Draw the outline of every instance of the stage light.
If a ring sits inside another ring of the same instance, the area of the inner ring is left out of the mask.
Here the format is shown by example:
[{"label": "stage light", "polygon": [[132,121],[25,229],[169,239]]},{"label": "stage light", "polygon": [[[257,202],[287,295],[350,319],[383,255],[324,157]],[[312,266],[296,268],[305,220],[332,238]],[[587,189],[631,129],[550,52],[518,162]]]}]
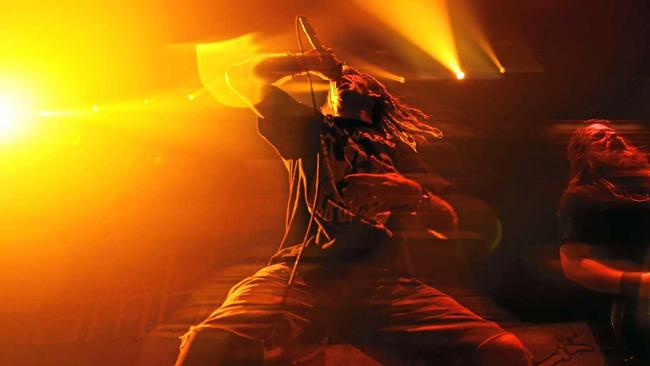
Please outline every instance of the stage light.
[{"label": "stage light", "polygon": [[190,102],[195,100],[195,96],[193,94],[189,94],[188,93],[187,98]]},{"label": "stage light", "polygon": [[[505,73],[505,70],[494,49],[491,44],[482,24],[476,16],[475,12],[469,1],[461,0],[450,2],[449,3],[454,15],[454,24],[459,29],[463,29],[463,33],[479,46],[485,55],[501,74]],[[473,57],[478,57],[475,53]]]},{"label": "stage light", "polygon": [[0,90],[0,143],[7,143],[12,145],[19,140],[23,140],[33,129],[35,121],[38,117],[38,110],[34,106],[41,98],[28,91],[26,83],[19,84],[18,80],[4,79],[0,78],[0,80],[7,80],[8,82],[2,86],[8,88],[4,90]]},{"label": "stage light", "polygon": [[24,129],[25,119],[25,115],[18,103],[15,102],[16,99],[3,97],[0,96],[0,142],[12,140],[16,138]]},{"label": "stage light", "polygon": [[4,102],[0,101],[0,140],[5,139],[9,134],[10,136],[11,131],[15,129],[16,117],[16,113],[13,109],[9,103]]},{"label": "stage light", "polygon": [[456,41],[452,27],[447,0],[412,0],[408,1],[392,0],[376,1],[372,2],[360,0],[356,0],[357,4],[389,27],[412,43],[453,73],[458,73],[461,67],[457,50]]},{"label": "stage light", "polygon": [[43,118],[46,118],[50,116],[50,113],[47,111],[41,111],[40,114]]},{"label": "stage light", "polygon": [[459,80],[461,80],[465,78],[465,73],[463,71],[460,71],[456,72],[456,78]]},{"label": "stage light", "polygon": [[99,107],[97,105],[93,105],[92,107],[92,111],[95,113],[99,112]]}]

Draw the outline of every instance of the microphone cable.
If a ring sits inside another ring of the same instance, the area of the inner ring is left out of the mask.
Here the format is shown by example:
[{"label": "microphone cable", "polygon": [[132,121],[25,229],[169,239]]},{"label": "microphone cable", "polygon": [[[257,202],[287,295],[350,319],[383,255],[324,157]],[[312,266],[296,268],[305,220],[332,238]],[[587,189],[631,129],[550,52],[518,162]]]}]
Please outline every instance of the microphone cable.
[{"label": "microphone cable", "polygon": [[[316,159],[315,176],[313,200],[311,204],[311,209],[309,210],[310,218],[292,269],[288,280],[287,293],[293,282],[303,252],[308,243],[308,239],[315,217],[316,210],[315,212],[319,191],[320,169],[320,153],[316,153]],[[310,88],[310,92],[314,114],[314,118],[318,118],[320,114],[317,107],[313,85],[309,69],[304,64],[303,63],[302,66],[305,70]],[[300,33],[300,27],[299,16],[295,16],[295,31],[300,51],[301,56],[304,60],[305,53]],[[301,179],[303,182],[306,205],[309,209],[310,203],[308,197],[309,185],[301,162],[299,165]],[[296,194],[296,199],[298,199],[298,194]],[[287,294],[285,292],[285,300]]]}]

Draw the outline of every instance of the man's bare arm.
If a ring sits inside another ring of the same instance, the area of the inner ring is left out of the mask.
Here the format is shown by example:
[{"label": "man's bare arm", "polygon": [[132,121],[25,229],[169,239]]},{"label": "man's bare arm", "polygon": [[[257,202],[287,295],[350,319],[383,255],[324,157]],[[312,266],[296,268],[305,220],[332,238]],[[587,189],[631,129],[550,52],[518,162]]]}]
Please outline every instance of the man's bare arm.
[{"label": "man's bare arm", "polygon": [[[594,291],[603,293],[618,294],[645,297],[650,297],[650,272],[627,272],[610,266],[592,257],[592,248],[589,244],[578,242],[568,242],[562,244],[560,248],[560,257],[562,269],[566,278],[583,286]],[[628,289],[638,287],[638,294],[630,294]],[[630,281],[637,281],[640,283],[627,283]]]}]

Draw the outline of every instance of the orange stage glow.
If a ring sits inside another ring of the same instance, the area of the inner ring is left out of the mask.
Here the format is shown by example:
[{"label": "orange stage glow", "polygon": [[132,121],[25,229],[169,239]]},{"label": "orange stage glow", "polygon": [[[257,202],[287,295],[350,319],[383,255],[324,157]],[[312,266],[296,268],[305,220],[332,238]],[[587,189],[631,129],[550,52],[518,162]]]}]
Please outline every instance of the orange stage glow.
[{"label": "orange stage glow", "polygon": [[[21,140],[32,127],[33,121],[35,114],[29,111],[30,100],[28,94],[18,88],[13,90],[0,93],[0,144],[12,144],[21,142]],[[3,87],[10,87],[13,85],[9,84]]]},{"label": "orange stage glow", "polygon": [[431,1],[415,0],[406,2],[395,0],[376,2],[368,2],[360,0],[356,0],[357,4],[376,17],[436,60],[455,75],[462,73],[446,0],[435,0]]},{"label": "orange stage glow", "polygon": [[479,45],[486,55],[490,60],[496,67],[500,74],[504,74],[506,71],[504,67],[499,60],[496,55],[494,51],[485,38],[480,37],[475,39],[477,40]]},{"label": "orange stage glow", "polygon": [[9,134],[14,130],[15,126],[15,112],[11,106],[5,103],[0,101],[0,139],[6,139]]},{"label": "orange stage glow", "polygon": [[364,71],[366,71],[376,77],[399,82],[400,83],[405,83],[406,79],[405,78],[387,70],[379,66],[369,62],[356,59],[351,59],[352,63],[357,66]]},{"label": "orange stage glow", "polygon": [[[93,306],[95,288],[129,290],[139,286],[133,278],[156,278],[161,268],[148,267],[151,259],[166,251],[171,242],[183,242],[198,227],[213,227],[202,235],[231,230],[227,227],[214,229],[215,216],[232,217],[232,210],[248,211],[233,198],[256,189],[239,182],[235,193],[225,193],[230,182],[245,181],[230,165],[234,151],[258,151],[264,146],[257,136],[250,114],[229,110],[226,119],[237,123],[222,123],[224,109],[195,90],[201,86],[192,49],[172,49],[168,44],[185,40],[197,40],[188,30],[188,5],[157,2],[134,3],[123,0],[84,3],[83,1],[4,1],[0,15],[0,175],[0,251],[0,278],[1,320],[14,317],[13,311],[36,314],[50,303],[73,302]],[[267,169],[265,177],[277,178],[277,186],[284,187],[282,170]],[[230,203],[222,205],[202,204],[209,195]],[[34,322],[18,326],[31,334],[41,326]],[[217,174],[207,173],[201,162],[210,160]],[[0,351],[4,364],[14,364],[4,358],[10,346]],[[49,334],[46,338],[61,341],[62,336]],[[196,98],[190,103],[186,97],[190,91]],[[71,364],[70,360],[50,363]]]},{"label": "orange stage glow", "polygon": [[[254,66],[265,57],[273,55],[261,55],[261,48],[254,34],[248,34],[236,38],[220,42],[203,44],[197,44],[196,49],[198,70],[203,85],[216,100],[227,106],[241,108],[248,107],[254,110],[256,114],[260,115],[252,106],[261,99],[263,87],[266,83],[254,74]],[[193,96],[189,95],[188,99],[193,100]]]},{"label": "orange stage glow", "polygon": [[[187,99],[190,101],[193,101],[207,94],[208,92],[208,90],[204,87],[201,88],[187,95]],[[145,103],[149,104],[149,101],[145,101]]]},{"label": "orange stage glow", "polygon": [[312,87],[315,92],[326,92],[330,90],[330,84],[328,83],[319,82],[312,80],[313,83],[311,88],[308,81],[293,80],[293,81],[288,82],[282,86],[282,89],[290,93],[310,93]]},{"label": "orange stage glow", "polygon": [[469,7],[465,0],[456,0],[454,3],[454,17],[458,24],[456,25],[462,28],[480,48],[485,55],[501,74],[505,73],[505,69],[498,57],[487,36],[479,22]]},{"label": "orange stage glow", "polygon": [[[187,95],[188,100],[193,101],[197,97],[207,91],[218,101],[226,106],[238,108],[249,108],[256,114],[261,117],[260,113],[254,108],[254,104],[261,100],[263,87],[269,82],[256,75],[255,68],[263,60],[274,57],[284,57],[285,53],[263,53],[261,45],[254,34],[248,34],[236,38],[216,43],[198,44],[196,48],[198,72],[204,87],[197,92]],[[300,93],[311,91],[307,78],[301,77],[288,76],[277,80],[274,84],[282,84],[284,89],[289,92]],[[309,72],[317,78],[312,78],[314,91],[329,91],[329,85],[320,81],[325,77],[316,72]]]},{"label": "orange stage glow", "polygon": [[[262,82],[252,71],[256,63],[272,51],[298,51],[291,21],[294,14],[307,13],[327,46],[331,46],[342,59],[381,78],[403,83],[408,69],[391,70],[395,62],[356,63],[345,56],[374,48],[352,33],[347,43],[331,34],[346,36],[342,12],[359,21],[361,14],[350,12],[343,2],[178,2],[113,0],[101,2],[49,1],[5,1],[0,12],[0,201],[0,321],[5,329],[0,364],[22,363],[27,352],[35,364],[135,364],[142,345],[149,343],[148,333],[178,327],[173,317],[195,295],[177,296],[215,272],[252,257],[266,258],[283,234],[286,196],[286,175],[274,149],[258,135],[254,115],[247,109],[259,99]],[[476,76],[475,70],[460,62],[445,0],[383,1],[358,3],[426,53],[406,45],[429,65],[439,62],[444,74]],[[304,75],[287,81],[283,88],[310,105],[310,87]],[[311,78],[320,102],[333,85]],[[383,25],[362,21],[359,26],[373,32]],[[407,89],[427,95],[417,84]],[[254,30],[263,33],[228,39]],[[368,52],[370,61],[384,54]],[[199,44],[213,38],[226,41]]]},{"label": "orange stage glow", "polygon": [[487,53],[486,54],[496,66],[500,74],[505,74],[506,70],[497,57],[493,50],[490,47],[489,51],[485,49],[483,50]]}]

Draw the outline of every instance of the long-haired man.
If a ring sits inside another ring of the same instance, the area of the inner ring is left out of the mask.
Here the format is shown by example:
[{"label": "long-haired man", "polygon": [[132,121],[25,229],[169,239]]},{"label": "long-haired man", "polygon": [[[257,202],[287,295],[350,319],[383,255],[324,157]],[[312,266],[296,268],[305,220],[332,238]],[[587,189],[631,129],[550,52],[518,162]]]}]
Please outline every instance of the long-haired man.
[{"label": "long-haired man", "polygon": [[[442,237],[456,226],[457,218],[453,207],[442,198],[446,185],[435,179],[428,179],[416,153],[418,145],[443,136],[439,130],[425,123],[426,115],[418,109],[405,105],[372,76],[341,64],[332,54],[309,58],[323,76],[334,82],[324,106],[317,111],[299,103],[278,87],[269,86],[262,101],[255,106],[259,114],[258,130],[275,148],[289,168],[295,200],[289,207],[287,231],[297,231],[299,235],[286,234],[289,245],[279,250],[268,265],[232,288],[222,306],[186,334],[177,365],[232,365],[285,364],[310,357],[327,336],[357,345],[366,350],[393,350],[404,359],[417,359],[440,364],[525,365],[530,363],[529,353],[514,335],[473,313],[447,295],[407,275],[396,262],[401,232],[416,220]],[[256,70],[300,74],[306,59],[291,54],[270,58],[260,63]],[[296,225],[300,209],[306,213],[305,225]]]},{"label": "long-haired man", "polygon": [[[629,303],[643,305],[650,296],[650,273],[647,266],[645,254],[650,242],[650,166],[645,152],[631,144],[613,128],[608,120],[587,120],[573,135],[566,150],[570,166],[570,176],[568,185],[564,192],[558,211],[560,222],[560,257],[563,272],[566,278],[596,293],[607,294],[613,299],[627,298]],[[626,340],[636,344],[636,349],[647,349],[649,338],[643,338],[639,332],[638,335]],[[648,319],[635,319],[631,313],[627,322],[647,323]],[[602,318],[610,320],[607,309],[600,309]],[[598,301],[591,306],[599,308]]]}]

